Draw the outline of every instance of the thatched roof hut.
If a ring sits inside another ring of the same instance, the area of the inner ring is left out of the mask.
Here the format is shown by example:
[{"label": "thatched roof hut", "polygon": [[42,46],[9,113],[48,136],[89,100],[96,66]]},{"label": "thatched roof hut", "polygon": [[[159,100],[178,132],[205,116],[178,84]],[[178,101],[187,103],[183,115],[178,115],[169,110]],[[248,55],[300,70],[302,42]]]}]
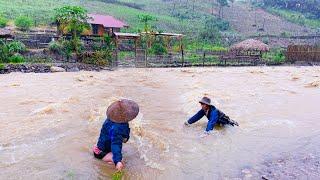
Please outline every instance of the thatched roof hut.
[{"label": "thatched roof hut", "polygon": [[7,38],[12,37],[11,31],[7,29],[4,28],[0,28],[0,38]]},{"label": "thatched roof hut", "polygon": [[231,46],[230,50],[233,51],[252,51],[265,52],[269,51],[269,46],[266,44],[258,40],[252,39],[248,39]]}]

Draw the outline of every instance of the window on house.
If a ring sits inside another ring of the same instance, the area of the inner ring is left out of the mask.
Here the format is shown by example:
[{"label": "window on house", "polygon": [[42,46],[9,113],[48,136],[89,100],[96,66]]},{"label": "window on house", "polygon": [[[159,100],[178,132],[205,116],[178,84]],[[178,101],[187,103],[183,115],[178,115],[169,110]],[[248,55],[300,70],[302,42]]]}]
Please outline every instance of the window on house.
[{"label": "window on house", "polygon": [[94,35],[98,34],[98,27],[100,27],[96,24],[92,24],[92,31]]}]

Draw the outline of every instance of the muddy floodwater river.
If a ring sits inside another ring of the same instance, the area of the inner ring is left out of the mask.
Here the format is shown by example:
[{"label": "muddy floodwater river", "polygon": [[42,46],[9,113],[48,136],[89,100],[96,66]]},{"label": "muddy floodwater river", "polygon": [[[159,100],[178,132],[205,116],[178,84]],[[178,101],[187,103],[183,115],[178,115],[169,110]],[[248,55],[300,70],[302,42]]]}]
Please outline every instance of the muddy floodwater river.
[{"label": "muddy floodwater river", "polygon": [[[123,147],[123,153],[126,166],[124,173],[124,179],[258,179],[272,177],[276,179],[320,179],[320,165],[319,161],[320,139],[320,67],[243,67],[237,68],[130,69],[119,69],[114,71],[43,74],[31,74],[13,73],[0,76],[0,179],[109,179],[115,168],[92,157],[92,147],[96,143],[101,126],[106,118],[105,111],[109,104],[120,98],[128,98],[136,101],[140,106],[140,113],[134,121],[130,122],[131,138]],[[239,127],[216,128],[213,133],[204,138],[199,138],[206,126],[207,118],[203,119],[187,128],[182,124],[201,108],[197,101],[204,95],[210,97],[215,106],[240,123]]]}]

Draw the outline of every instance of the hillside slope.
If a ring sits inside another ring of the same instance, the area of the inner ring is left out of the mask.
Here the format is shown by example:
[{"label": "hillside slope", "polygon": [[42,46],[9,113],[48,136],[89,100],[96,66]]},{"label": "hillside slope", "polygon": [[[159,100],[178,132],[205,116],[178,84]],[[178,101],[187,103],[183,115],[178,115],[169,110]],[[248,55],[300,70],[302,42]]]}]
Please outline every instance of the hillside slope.
[{"label": "hillside slope", "polygon": [[232,27],[238,32],[243,35],[248,36],[259,35],[257,34],[266,35],[280,35],[284,33],[292,35],[305,35],[314,33],[314,30],[311,29],[304,26],[298,25],[290,22],[278,16],[271,14],[260,8],[253,8],[249,3],[235,2],[231,6],[224,9],[224,18],[231,23]]},{"label": "hillside slope", "polygon": [[[203,19],[210,13],[202,12],[201,8],[204,4],[199,1],[195,1],[195,4],[187,4],[183,2],[175,3],[159,0],[142,0],[136,1],[120,0],[119,3],[107,3],[110,1],[104,0],[30,0],[0,0],[0,13],[10,19],[13,19],[21,15],[26,15],[35,19],[36,24],[49,24],[52,20],[54,9],[66,5],[73,5],[82,6],[92,13],[99,13],[112,15],[126,22],[131,28],[127,31],[137,31],[143,27],[143,24],[139,22],[138,15],[146,13],[156,17],[157,21],[152,24],[159,30],[178,32],[196,32],[203,27]],[[175,11],[178,16],[171,16]],[[192,7],[193,12],[189,11]],[[184,17],[181,18],[182,14]]]},{"label": "hillside slope", "polygon": [[[131,28],[124,30],[128,32],[137,32],[143,29],[143,25],[139,20],[138,15],[146,13],[156,17],[157,21],[150,23],[155,30],[186,34],[190,40],[201,41],[198,37],[205,28],[205,22],[212,18],[218,20],[218,4],[212,5],[212,1],[204,0],[191,1],[187,0],[119,0],[115,1],[105,0],[9,0],[0,0],[0,15],[3,15],[12,20],[18,16],[25,15],[32,17],[35,21],[36,25],[47,25],[51,23],[55,8],[58,8],[67,5],[75,5],[84,7],[91,13],[98,13],[111,15],[126,22]],[[267,12],[260,8],[253,8],[251,4],[236,1],[229,6],[224,8],[224,19],[230,23],[232,28],[224,31],[224,35],[232,37],[236,34],[243,38],[250,36],[263,35],[304,35],[313,34],[314,30],[303,26],[292,23],[280,17]]]}]

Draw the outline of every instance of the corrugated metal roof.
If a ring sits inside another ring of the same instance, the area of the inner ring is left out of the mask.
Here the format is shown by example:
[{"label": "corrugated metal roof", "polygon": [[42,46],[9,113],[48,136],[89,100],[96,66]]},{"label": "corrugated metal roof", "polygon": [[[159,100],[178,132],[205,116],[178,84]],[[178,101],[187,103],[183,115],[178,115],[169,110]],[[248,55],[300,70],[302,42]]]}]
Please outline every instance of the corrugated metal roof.
[{"label": "corrugated metal roof", "polygon": [[129,26],[125,23],[117,19],[112,16],[107,15],[93,14],[89,14],[87,15],[92,18],[87,21],[91,24],[97,24],[105,26],[103,27],[120,28],[127,27]]},{"label": "corrugated metal roof", "polygon": [[122,36],[135,37],[140,37],[140,35],[135,33],[127,33],[115,32],[113,33],[117,36]]}]

